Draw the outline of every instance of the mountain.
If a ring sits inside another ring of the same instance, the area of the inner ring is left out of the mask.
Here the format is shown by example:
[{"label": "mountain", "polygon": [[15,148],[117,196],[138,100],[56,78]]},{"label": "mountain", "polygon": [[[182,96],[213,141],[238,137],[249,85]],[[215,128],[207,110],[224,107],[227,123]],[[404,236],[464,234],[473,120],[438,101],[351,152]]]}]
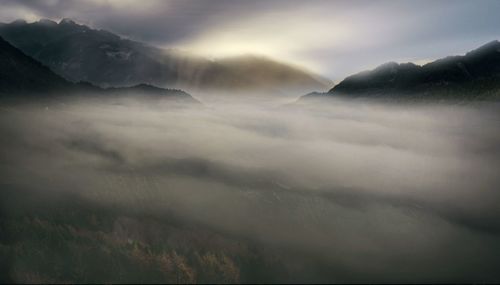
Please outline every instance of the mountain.
[{"label": "mountain", "polygon": [[72,82],[87,81],[104,87],[111,86],[126,86],[144,83],[158,84],[162,77],[170,78],[172,74],[166,74],[169,70],[162,67],[161,63],[153,58],[160,57],[160,50],[121,38],[111,33],[101,30],[93,30],[83,25],[79,25],[68,19],[64,19],[58,23],[48,20],[43,20],[33,23],[18,20],[0,27],[0,35],[28,55],[45,64],[57,73]]},{"label": "mountain", "polygon": [[326,89],[329,84],[328,80],[291,66],[261,57],[248,56],[219,60],[210,60],[169,49],[162,49],[120,37],[107,31],[92,29],[84,25],[80,25],[69,19],[63,19],[59,23],[49,20],[42,20],[32,23],[20,20],[0,25],[0,35],[24,52],[51,68],[56,73],[73,82],[86,81],[103,87],[114,86],[128,86],[143,83],[160,86],[194,89],[203,89],[287,91],[294,88],[306,90],[317,89]]},{"label": "mountain", "polygon": [[116,95],[121,96],[125,95],[138,96],[145,96],[152,97],[160,99],[173,99],[181,103],[193,103],[200,104],[200,102],[184,91],[177,89],[169,89],[161,88],[146,84],[139,84],[134,86],[128,87],[110,87],[102,90],[109,95]]},{"label": "mountain", "polygon": [[17,93],[53,92],[67,90],[72,89],[74,84],[68,82],[37,61],[31,58],[10,44],[0,37],[0,94]]},{"label": "mountain", "polygon": [[200,103],[186,92],[174,89],[164,89],[145,84],[140,84],[132,87],[112,88],[101,88],[88,83],[73,83],[66,80],[53,72],[47,67],[36,60],[26,55],[21,51],[0,37],[0,95],[5,96],[34,95],[49,95],[77,93],[90,94],[100,96],[123,95],[146,96],[154,96],[160,98],[167,98],[179,100],[188,103]]},{"label": "mountain", "polygon": [[229,87],[236,89],[260,89],[271,90],[279,86],[280,90],[287,91],[297,89],[309,90],[308,86],[315,86],[324,87],[330,84],[329,80],[311,74],[307,74],[303,71],[286,64],[261,56],[247,55],[221,59],[216,62],[204,78],[206,81],[203,85],[210,84],[214,87],[223,89]]},{"label": "mountain", "polygon": [[327,93],[314,93],[303,96],[307,98],[315,98],[329,96],[336,96],[353,98],[360,97],[368,97],[373,98],[377,97],[407,99],[433,98],[446,99],[500,99],[500,41],[493,41],[461,56],[451,56],[420,66],[410,63],[399,64],[394,62],[389,62],[369,71],[364,71],[346,78],[334,87]]}]

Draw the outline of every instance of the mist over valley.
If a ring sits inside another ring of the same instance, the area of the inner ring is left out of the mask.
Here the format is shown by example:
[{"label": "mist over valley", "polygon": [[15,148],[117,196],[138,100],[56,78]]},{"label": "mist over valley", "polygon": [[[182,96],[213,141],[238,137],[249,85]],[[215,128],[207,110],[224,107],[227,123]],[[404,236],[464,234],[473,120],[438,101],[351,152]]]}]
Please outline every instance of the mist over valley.
[{"label": "mist over valley", "polygon": [[361,1],[314,1],[317,6],[295,1],[146,1],[140,4],[118,1],[27,1],[0,1],[0,228],[0,283],[446,283],[497,283],[500,279],[500,191],[500,45],[497,31],[471,21],[463,30],[463,12],[488,24],[499,20],[490,13],[498,2],[485,2],[472,8],[467,1],[429,2],[425,11],[411,1],[381,1],[378,6]]}]

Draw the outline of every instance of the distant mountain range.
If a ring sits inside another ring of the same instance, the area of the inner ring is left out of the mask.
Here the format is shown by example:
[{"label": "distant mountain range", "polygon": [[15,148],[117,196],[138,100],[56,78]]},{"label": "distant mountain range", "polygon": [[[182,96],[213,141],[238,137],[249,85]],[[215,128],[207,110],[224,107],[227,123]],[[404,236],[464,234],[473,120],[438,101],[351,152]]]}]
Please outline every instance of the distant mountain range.
[{"label": "distant mountain range", "polygon": [[171,98],[188,103],[192,103],[199,102],[184,91],[172,89],[164,89],[144,84],[123,88],[101,88],[88,83],[73,83],[66,80],[53,72],[41,63],[34,59],[26,55],[21,51],[0,37],[0,97],[8,96],[12,97],[27,96],[33,96],[44,97],[52,95],[83,93],[87,93],[98,96],[101,95],[111,96],[117,94],[123,94],[146,95],[164,98]]},{"label": "distant mountain range", "polygon": [[[64,18],[58,23],[48,20],[29,23],[20,20],[7,24],[0,24],[0,93],[77,92],[114,92],[125,93],[130,92],[194,99],[188,94],[179,90],[165,89],[151,86],[168,86],[208,91],[222,90],[227,91],[254,91],[281,93],[325,89],[328,82],[317,76],[297,68],[261,57],[247,56],[230,58],[214,61],[125,39],[104,30],[96,30]],[[344,97],[342,98],[384,98],[392,100],[435,99],[467,100],[476,99],[500,99],[500,42],[493,41],[461,56],[450,56],[421,66],[410,63],[389,62],[371,70],[358,73],[346,78],[326,93],[314,92],[300,98],[304,99]]]},{"label": "distant mountain range", "polygon": [[288,92],[295,89],[302,91],[327,89],[330,84],[328,80],[298,68],[262,57],[252,56],[244,56],[219,60],[210,60],[169,49],[162,49],[120,37],[108,31],[92,29],[84,25],[80,25],[69,19],[63,19],[59,23],[49,20],[42,20],[32,23],[18,20],[8,24],[0,24],[0,36],[25,53],[47,66],[57,74],[72,82],[86,81],[102,87],[113,87],[128,86],[144,83],[164,87],[210,90],[256,90],[274,92]]},{"label": "distant mountain range", "polygon": [[394,62],[389,62],[369,71],[364,71],[346,78],[326,93],[313,92],[302,97],[304,99],[336,97],[359,98],[420,99],[450,99],[454,100],[471,99],[500,99],[500,42],[493,41],[461,56],[450,56],[421,66],[410,63],[399,64]]}]

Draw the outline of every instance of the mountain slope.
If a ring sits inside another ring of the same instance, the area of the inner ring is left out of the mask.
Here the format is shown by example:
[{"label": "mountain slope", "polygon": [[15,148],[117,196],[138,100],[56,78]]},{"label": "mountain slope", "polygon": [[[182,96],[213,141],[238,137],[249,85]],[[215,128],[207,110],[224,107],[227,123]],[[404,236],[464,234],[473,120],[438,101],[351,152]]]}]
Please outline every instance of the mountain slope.
[{"label": "mountain slope", "polygon": [[27,56],[0,37],[0,93],[20,93],[49,92],[65,90],[73,88],[73,84],[68,82],[37,61]]},{"label": "mountain slope", "polygon": [[48,20],[42,20],[32,23],[21,21],[0,25],[0,35],[27,54],[45,64],[58,74],[73,82],[87,81],[100,86],[128,86],[143,83],[161,86],[204,89],[253,90],[269,90],[280,91],[288,88],[317,89],[326,89],[328,85],[327,81],[305,71],[267,59],[255,57],[242,57],[225,60],[215,61],[178,52],[149,46],[142,43],[125,39],[104,30],[95,30],[67,19],[64,19],[58,23]]},{"label": "mountain slope", "polygon": [[483,99],[500,98],[500,42],[493,41],[461,56],[451,56],[420,66],[410,63],[399,64],[394,62],[386,63],[372,70],[362,72],[348,77],[334,87],[326,94],[315,94],[305,95],[311,98],[322,96],[342,96],[352,98],[360,97],[407,98],[415,99],[424,98],[455,99]]},{"label": "mountain slope", "polygon": [[[311,90],[307,87],[318,86],[318,82],[327,87],[330,83],[328,80],[308,74],[298,68],[293,67],[289,65],[281,63],[265,57],[247,55],[222,59],[216,62],[219,68],[218,72],[211,73],[207,74],[206,80],[205,84],[212,84],[216,87],[223,88],[227,86],[237,89],[239,88],[256,89],[262,88],[270,90],[278,86],[285,90],[302,89]],[[240,81],[233,81],[238,78]]]},{"label": "mountain slope", "polygon": [[121,96],[125,95],[140,96],[145,96],[154,97],[160,99],[174,99],[181,103],[193,103],[200,104],[200,102],[192,97],[191,95],[181,90],[175,89],[169,89],[161,88],[146,84],[140,84],[135,86],[127,87],[117,87],[119,88],[112,87],[102,90],[109,95],[117,95]]},{"label": "mountain slope", "polygon": [[0,27],[0,35],[25,53],[45,64],[58,74],[73,82],[86,81],[105,87],[109,85],[124,85],[128,86],[143,83],[157,84],[161,77],[164,76],[161,64],[152,58],[149,58],[146,54],[154,54],[153,49],[135,42],[121,39],[117,36],[105,31],[91,29],[67,19],[65,19],[58,23],[48,20],[43,20],[29,24],[23,21],[17,21]]},{"label": "mountain slope", "polygon": [[50,94],[71,93],[90,94],[100,96],[118,95],[149,96],[154,96],[158,98],[163,98],[176,99],[188,103],[200,103],[186,92],[179,90],[165,89],[143,84],[130,87],[116,88],[108,88],[104,89],[93,85],[89,83],[72,83],[57,75],[48,68],[34,59],[26,55],[22,52],[0,37],[0,95],[8,96],[29,95],[37,95],[42,96]]}]

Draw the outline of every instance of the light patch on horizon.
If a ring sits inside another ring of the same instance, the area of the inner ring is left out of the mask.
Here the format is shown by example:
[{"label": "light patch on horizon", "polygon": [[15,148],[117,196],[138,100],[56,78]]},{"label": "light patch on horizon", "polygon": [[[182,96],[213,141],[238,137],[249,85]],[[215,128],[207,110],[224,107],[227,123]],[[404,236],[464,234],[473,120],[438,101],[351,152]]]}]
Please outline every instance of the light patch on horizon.
[{"label": "light patch on horizon", "polygon": [[[416,18],[412,17],[401,17],[395,18],[391,21],[379,21],[378,18],[389,18],[398,7],[383,7],[367,4],[362,7],[353,7],[343,6],[341,11],[331,12],[330,7],[297,5],[277,10],[265,11],[261,14],[241,18],[230,23],[218,23],[201,31],[196,35],[175,43],[176,47],[201,55],[216,58],[246,54],[257,54],[296,64],[318,73],[327,74],[331,71],[331,65],[327,64],[336,61],[352,60],[342,54],[365,49],[376,49],[396,42],[403,34],[412,29]],[[316,59],[314,53],[329,53],[322,59]],[[392,35],[391,39],[380,35]],[[366,25],[366,20],[372,24]]]},{"label": "light patch on horizon", "polygon": [[[253,54],[265,56],[289,62],[319,72],[325,72],[325,67],[316,62],[309,60],[305,54],[314,46],[327,47],[335,46],[335,43],[352,42],[359,31],[355,27],[343,24],[340,18],[332,28],[324,29],[324,22],[312,20],[321,16],[320,10],[316,8],[308,8],[298,11],[270,12],[238,21],[231,25],[217,25],[192,38],[187,39],[176,44],[182,49],[211,58],[231,57],[246,54]],[[306,19],[298,23],[295,19],[299,16]]]},{"label": "light patch on horizon", "polygon": [[431,62],[435,60],[436,59],[418,59],[420,60],[416,60],[412,62],[417,65],[422,66]]}]

